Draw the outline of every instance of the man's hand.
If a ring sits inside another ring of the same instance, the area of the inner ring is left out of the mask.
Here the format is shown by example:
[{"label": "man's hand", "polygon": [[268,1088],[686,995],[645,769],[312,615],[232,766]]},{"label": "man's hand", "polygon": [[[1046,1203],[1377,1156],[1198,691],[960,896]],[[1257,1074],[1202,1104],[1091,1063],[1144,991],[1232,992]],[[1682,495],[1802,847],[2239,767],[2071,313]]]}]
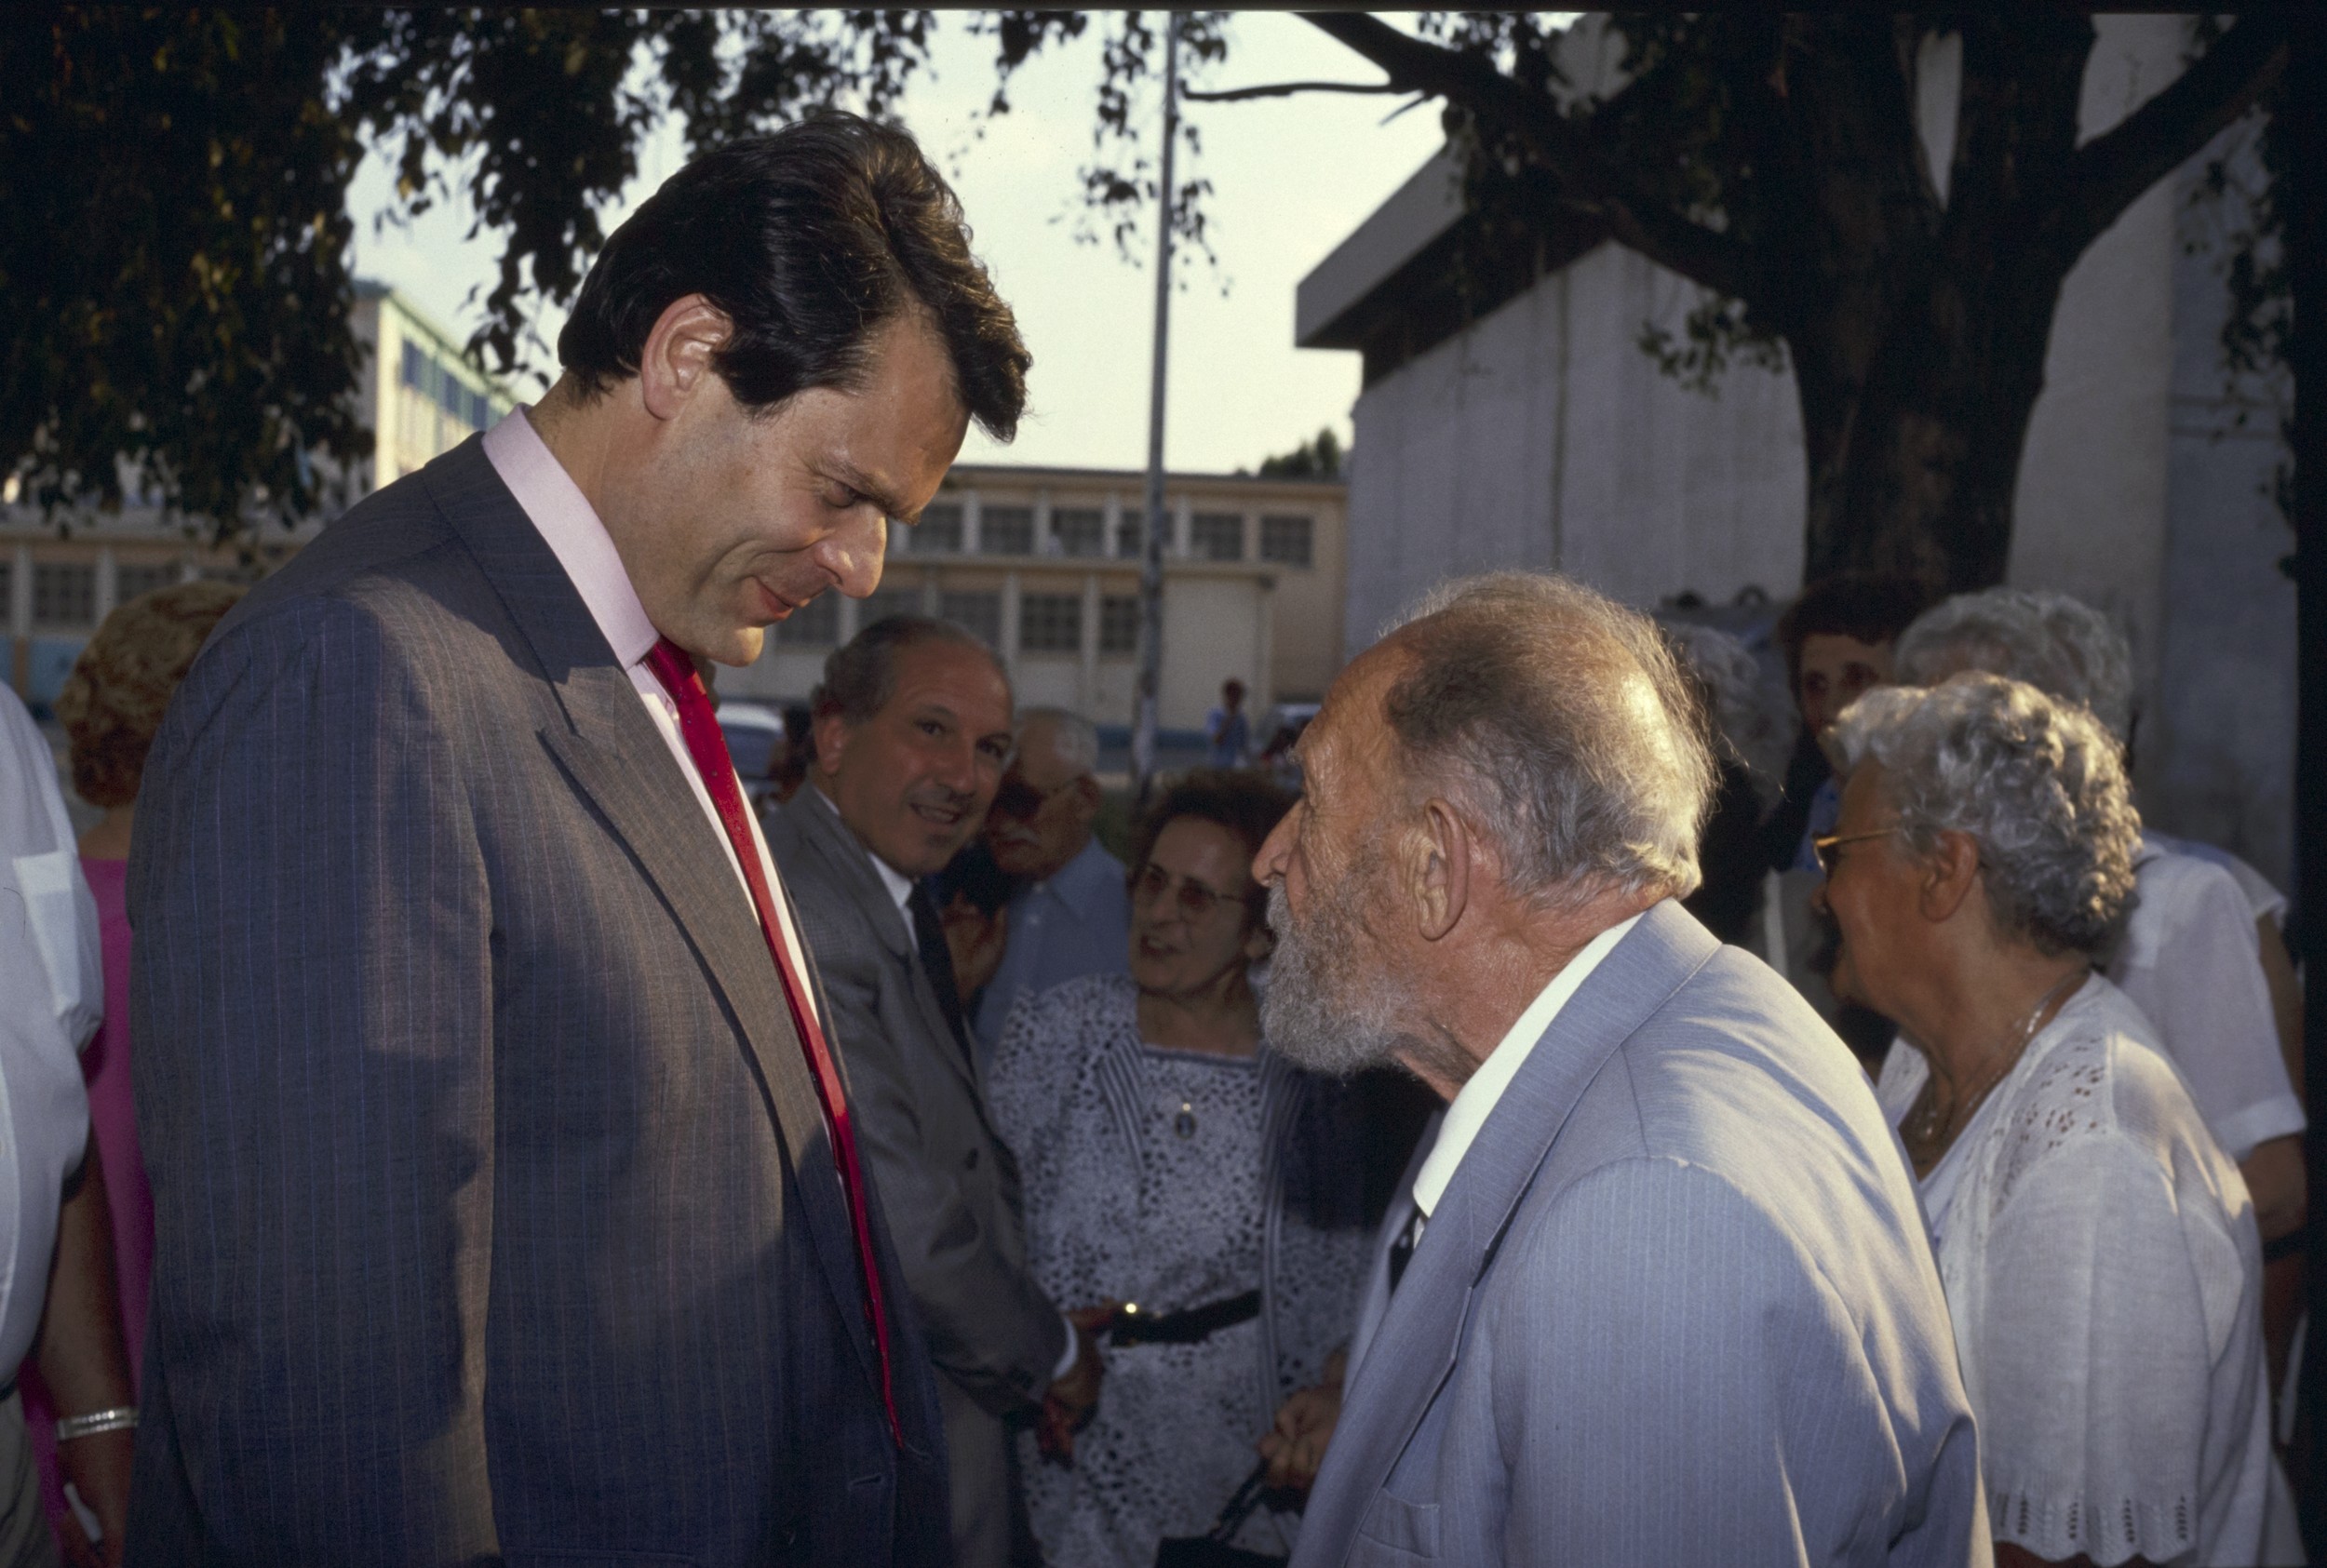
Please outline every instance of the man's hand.
[{"label": "man's hand", "polygon": [[1316,1478],[1340,1412],[1346,1354],[1337,1349],[1324,1369],[1324,1381],[1293,1393],[1277,1413],[1272,1429],[1258,1440],[1257,1450],[1268,1465],[1266,1482],[1271,1489],[1289,1489],[1306,1494]]},{"label": "man's hand", "polygon": [[1037,1429],[1038,1446],[1045,1456],[1071,1467],[1075,1435],[1089,1420],[1096,1405],[1104,1371],[1095,1334],[1113,1320],[1121,1304],[1108,1304],[1067,1313],[1076,1336],[1077,1353],[1073,1368],[1046,1391]]},{"label": "man's hand", "polygon": [[991,982],[1004,957],[1008,931],[1008,910],[1006,905],[987,916],[965,896],[957,892],[941,913],[941,923],[954,973],[957,994],[966,1004]]}]

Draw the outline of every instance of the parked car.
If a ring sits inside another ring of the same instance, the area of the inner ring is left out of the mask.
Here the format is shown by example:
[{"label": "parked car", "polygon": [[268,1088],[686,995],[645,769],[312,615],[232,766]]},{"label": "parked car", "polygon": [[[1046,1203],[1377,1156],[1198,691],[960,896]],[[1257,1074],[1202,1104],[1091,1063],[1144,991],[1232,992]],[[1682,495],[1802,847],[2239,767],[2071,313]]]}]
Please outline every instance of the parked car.
[{"label": "parked car", "polygon": [[769,773],[782,756],[786,731],[780,709],[750,701],[722,700],[716,714],[727,742],[729,751],[755,813],[775,794],[776,784]]}]

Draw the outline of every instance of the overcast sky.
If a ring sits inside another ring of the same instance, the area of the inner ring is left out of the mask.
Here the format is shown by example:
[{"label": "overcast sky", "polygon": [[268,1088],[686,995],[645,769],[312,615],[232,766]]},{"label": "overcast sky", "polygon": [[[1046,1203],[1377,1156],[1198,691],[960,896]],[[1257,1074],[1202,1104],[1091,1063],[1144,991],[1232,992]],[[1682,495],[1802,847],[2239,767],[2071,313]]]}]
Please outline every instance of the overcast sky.
[{"label": "overcast sky", "polygon": [[[1356,354],[1292,346],[1296,284],[1432,154],[1440,140],[1434,103],[1381,123],[1399,100],[1315,93],[1294,99],[1187,106],[1204,139],[1198,170],[1214,182],[1210,224],[1217,269],[1194,259],[1172,308],[1166,460],[1174,469],[1227,471],[1289,449],[1328,424],[1346,441],[1360,373]],[[962,459],[1133,468],[1145,464],[1153,240],[1127,262],[1111,245],[1076,242],[1076,170],[1087,156],[1098,64],[1094,36],[1022,72],[1012,87],[1014,111],[976,137],[973,114],[991,93],[988,46],[966,36],[962,17],[943,18],[934,78],[920,81],[905,103],[904,118],[953,180],[975,231],[975,247],[1014,307],[1035,358],[1029,415],[1013,446],[1000,449],[973,430]],[[491,235],[467,241],[468,213],[448,206],[404,230],[373,231],[393,189],[384,165],[369,159],[351,192],[358,275],[393,284],[464,337],[481,316],[468,297],[490,283],[499,244]],[[1291,79],[1379,80],[1370,65],[1294,16],[1258,12],[1234,19],[1231,60],[1202,85],[1223,87]],[[653,190],[684,155],[667,134],[650,152],[629,204]],[[542,336],[552,341],[560,316],[545,316]]]}]

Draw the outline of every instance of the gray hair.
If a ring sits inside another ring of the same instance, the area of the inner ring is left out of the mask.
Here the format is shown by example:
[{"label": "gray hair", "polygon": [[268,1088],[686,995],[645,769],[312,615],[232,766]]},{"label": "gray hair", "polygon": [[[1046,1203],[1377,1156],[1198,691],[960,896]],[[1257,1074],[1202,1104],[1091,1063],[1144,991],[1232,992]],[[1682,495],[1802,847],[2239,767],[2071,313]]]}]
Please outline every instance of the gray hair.
[{"label": "gray hair", "polygon": [[2050,591],[1997,588],[1953,596],[1922,614],[1901,637],[1894,658],[1901,681],[1928,686],[1961,670],[1975,669],[2029,683],[2055,698],[2087,706],[2121,743],[2130,740],[2132,719],[2132,667],[2129,642],[2105,615],[2070,596]]},{"label": "gray hair", "polygon": [[821,681],[810,697],[811,711],[817,719],[835,713],[850,725],[861,724],[877,715],[894,693],[896,655],[907,650],[933,643],[949,643],[973,649],[990,663],[1008,689],[1010,678],[999,657],[980,637],[954,623],[919,615],[889,615],[859,630],[854,637],[827,656]]},{"label": "gray hair", "polygon": [[1441,783],[1495,850],[1507,886],[1523,897],[1551,905],[1608,888],[1685,896],[1700,884],[1696,845],[1716,778],[1702,705],[1652,621],[1570,581],[1549,573],[1502,572],[1446,583],[1423,599],[1395,629],[1408,665],[1392,678],[1383,705],[1411,780]]},{"label": "gray hair", "polygon": [[1965,833],[1976,843],[1991,911],[2000,930],[2049,954],[2072,951],[2103,958],[2113,948],[2133,906],[2140,821],[2132,806],[2119,746],[2090,711],[2024,682],[1970,670],[1929,689],[1892,686],[1867,692],[1836,719],[1830,737],[1846,774],[1871,758],[1885,767],[1884,796],[1898,809],[1901,832],[1917,851],[1929,853],[1945,830]]},{"label": "gray hair", "polygon": [[1717,741],[1751,775],[1757,790],[1769,793],[1770,805],[1782,784],[1799,722],[1791,698],[1737,637],[1717,628],[1689,622],[1660,623],[1684,666],[1705,691]]},{"label": "gray hair", "polygon": [[1080,776],[1094,772],[1096,767],[1100,749],[1096,729],[1089,719],[1069,710],[1055,706],[1037,706],[1021,711],[1018,730],[1021,746],[1027,730],[1038,721],[1045,721],[1053,727],[1052,749],[1058,759]]}]

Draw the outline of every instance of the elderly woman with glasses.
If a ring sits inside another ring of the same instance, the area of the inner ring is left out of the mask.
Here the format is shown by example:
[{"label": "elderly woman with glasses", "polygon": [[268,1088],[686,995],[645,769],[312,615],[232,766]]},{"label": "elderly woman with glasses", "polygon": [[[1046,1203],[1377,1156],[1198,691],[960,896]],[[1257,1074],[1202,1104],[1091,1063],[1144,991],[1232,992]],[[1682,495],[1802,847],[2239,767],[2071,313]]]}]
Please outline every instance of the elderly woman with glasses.
[{"label": "elderly woman with glasses", "polygon": [[1835,985],[1902,1026],[1876,1091],[1919,1178],[1979,1434],[1998,1562],[2299,1563],[2290,1502],[2270,1449],[2259,1307],[2262,1253],[2250,1196],[2139,1011],[2094,968],[2121,933],[2132,904],[2140,830],[2116,742],[2090,712],[2000,677],[1967,672],[1929,690],[1890,688],[1864,695],[1839,718],[1828,741],[1845,780],[1839,821],[1816,845],[1842,943]]},{"label": "elderly woman with glasses", "polygon": [[[1132,853],[1129,973],[1075,979],[1017,1004],[991,1065],[989,1093],[1003,1136],[1022,1161],[1029,1253],[1035,1275],[1053,1300],[1083,1304],[1109,1330],[1106,1393],[1090,1426],[1070,1437],[1046,1423],[1047,1465],[1027,1453],[1026,1487],[1034,1533],[1052,1564],[1150,1568],[1162,1537],[1202,1534],[1255,1466],[1254,1443],[1287,1393],[1317,1382],[1345,1333],[1367,1240],[1353,1105],[1338,1084],[1293,1069],[1265,1046],[1250,972],[1271,947],[1262,891],[1251,878],[1251,861],[1292,800],[1260,774],[1197,771],[1166,792],[1140,824]],[[1288,1540],[1265,1511],[1244,1523],[1239,1544],[1282,1553]]]}]

